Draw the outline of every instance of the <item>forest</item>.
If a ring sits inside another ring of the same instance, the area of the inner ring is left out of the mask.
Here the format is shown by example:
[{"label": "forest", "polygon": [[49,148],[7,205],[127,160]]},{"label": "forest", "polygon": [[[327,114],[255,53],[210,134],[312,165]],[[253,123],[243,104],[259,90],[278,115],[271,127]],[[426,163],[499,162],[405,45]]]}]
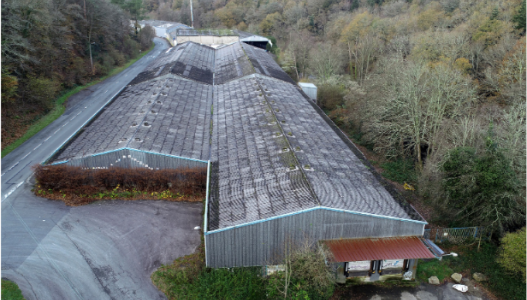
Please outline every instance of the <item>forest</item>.
[{"label": "forest", "polygon": [[[295,80],[315,82],[319,90],[318,103],[334,121],[357,143],[380,158],[377,164],[391,170],[396,181],[407,184],[422,199],[436,210],[435,218],[450,221],[446,226],[490,226],[498,236],[525,226],[525,97],[526,79],[525,0],[441,0],[437,1],[421,0],[261,0],[255,1],[233,0],[193,0],[194,22],[196,28],[235,28],[270,37],[277,42],[278,47],[271,49],[279,63]],[[189,1],[144,0],[149,18],[190,23]]]},{"label": "forest", "polygon": [[154,33],[152,28],[136,33],[129,20],[142,17],[143,9],[141,1],[71,0],[2,0],[2,24],[1,28],[2,58],[1,74],[2,126],[2,149],[23,135],[28,128],[55,107],[57,97],[76,87],[81,86],[106,75],[115,67],[122,66],[131,59],[137,57],[140,51],[150,48]]}]

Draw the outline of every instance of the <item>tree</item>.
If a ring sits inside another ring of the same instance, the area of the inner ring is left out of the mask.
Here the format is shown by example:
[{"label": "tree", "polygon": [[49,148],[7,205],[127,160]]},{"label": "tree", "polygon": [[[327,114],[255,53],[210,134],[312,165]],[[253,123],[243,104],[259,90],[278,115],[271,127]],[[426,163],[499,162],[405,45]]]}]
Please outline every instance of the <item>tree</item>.
[{"label": "tree", "polygon": [[276,12],[266,16],[264,20],[259,24],[261,32],[265,35],[272,35],[273,31],[278,28],[280,28],[281,18],[281,17],[280,13]]},{"label": "tree", "polygon": [[333,75],[338,74],[342,68],[343,64],[343,54],[341,49],[335,45],[327,43],[322,43],[311,49],[310,57],[312,58],[310,65],[310,69],[316,74],[318,78],[323,82],[329,79]]},{"label": "tree", "polygon": [[521,192],[519,180],[510,166],[510,161],[503,155],[503,151],[494,140],[492,125],[486,137],[486,148],[483,153],[479,153],[473,148],[455,148],[450,151],[441,167],[444,174],[443,186],[450,206],[455,216],[455,220],[461,225],[470,226],[488,226],[501,236],[509,228],[525,222],[525,202],[520,199]]},{"label": "tree", "polygon": [[153,27],[149,25],[147,25],[140,31],[139,35],[139,39],[142,49],[145,50],[149,48],[150,47],[155,36],[155,31]]},{"label": "tree", "polygon": [[499,251],[499,256],[497,262],[505,269],[511,273],[516,274],[521,274],[525,283],[526,279],[526,229],[524,226],[523,228],[513,233],[507,233],[501,240],[501,251]]},{"label": "tree", "polygon": [[286,69],[288,69],[295,72],[296,79],[299,80],[307,75],[307,69],[309,64],[310,56],[310,47],[313,42],[313,40],[309,32],[305,31],[299,32],[290,32],[290,42],[285,53],[286,59]]},{"label": "tree", "polygon": [[347,45],[350,68],[350,72],[361,85],[364,80],[366,72],[368,71],[370,64],[375,58],[380,49],[381,44],[371,26],[374,18],[367,10],[354,18],[343,30],[341,36],[341,41]]},{"label": "tree", "polygon": [[517,14],[513,16],[513,22],[516,23],[516,29],[520,30],[524,33],[526,30],[526,2],[527,1],[523,0]]},{"label": "tree", "polygon": [[435,151],[439,145],[438,133],[443,130],[443,126],[447,120],[455,120],[463,115],[464,110],[472,105],[474,94],[474,89],[469,78],[460,72],[444,64],[438,64],[432,67],[422,62],[403,62],[397,59],[390,59],[383,62],[383,75],[378,79],[383,87],[384,97],[377,99],[371,99],[367,117],[368,123],[365,128],[366,134],[365,138],[375,143],[375,149],[388,156],[398,156],[409,154],[417,161],[417,165],[420,170],[423,164],[423,158]]}]

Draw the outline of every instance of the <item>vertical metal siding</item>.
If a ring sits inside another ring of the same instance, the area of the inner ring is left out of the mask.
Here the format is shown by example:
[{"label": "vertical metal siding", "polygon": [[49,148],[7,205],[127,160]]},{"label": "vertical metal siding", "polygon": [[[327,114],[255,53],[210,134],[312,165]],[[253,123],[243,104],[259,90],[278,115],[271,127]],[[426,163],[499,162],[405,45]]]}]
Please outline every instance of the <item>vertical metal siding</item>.
[{"label": "vertical metal siding", "polygon": [[279,259],[280,254],[287,239],[299,242],[308,237],[311,241],[331,239],[369,237],[380,237],[422,235],[424,224],[346,213],[320,209],[254,224],[218,232],[209,232],[205,235],[206,243],[207,266],[212,267],[226,267],[253,266],[271,264],[271,259]]},{"label": "vertical metal siding", "polygon": [[131,149],[125,148],[116,150],[72,160],[66,162],[67,165],[78,166],[85,168],[108,168],[114,166],[128,168],[138,168],[145,167],[155,169],[169,169],[190,168],[203,167],[207,166],[207,162],[167,155],[154,153]]}]

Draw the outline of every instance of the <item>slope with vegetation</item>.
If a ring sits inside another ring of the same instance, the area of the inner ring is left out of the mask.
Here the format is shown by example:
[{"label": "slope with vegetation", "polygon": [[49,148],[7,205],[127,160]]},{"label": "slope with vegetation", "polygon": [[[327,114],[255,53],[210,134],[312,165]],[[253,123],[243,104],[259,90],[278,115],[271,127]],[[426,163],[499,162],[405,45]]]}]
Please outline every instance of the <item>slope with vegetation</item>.
[{"label": "slope with vegetation", "polygon": [[113,4],[105,0],[68,0],[64,1],[52,0],[22,1],[4,0],[2,6],[2,148],[3,149],[25,134],[28,128],[50,112],[56,119],[63,111],[64,95],[99,78],[109,75],[116,67],[123,66],[129,61],[151,46],[154,35],[153,29],[149,27],[136,34],[130,24],[130,16],[137,13],[129,2]]}]

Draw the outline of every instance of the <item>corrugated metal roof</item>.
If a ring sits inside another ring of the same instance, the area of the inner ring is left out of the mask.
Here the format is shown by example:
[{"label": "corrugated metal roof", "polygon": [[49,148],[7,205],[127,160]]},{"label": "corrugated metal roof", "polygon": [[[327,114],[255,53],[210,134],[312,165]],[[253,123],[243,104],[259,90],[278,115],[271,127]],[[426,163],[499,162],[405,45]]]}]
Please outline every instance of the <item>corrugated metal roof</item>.
[{"label": "corrugated metal roof", "polygon": [[338,262],[361,261],[370,260],[393,259],[406,259],[429,258],[436,258],[423,243],[419,237],[413,236],[405,237],[371,238],[332,240],[323,241],[328,247],[333,256],[333,261]]}]

